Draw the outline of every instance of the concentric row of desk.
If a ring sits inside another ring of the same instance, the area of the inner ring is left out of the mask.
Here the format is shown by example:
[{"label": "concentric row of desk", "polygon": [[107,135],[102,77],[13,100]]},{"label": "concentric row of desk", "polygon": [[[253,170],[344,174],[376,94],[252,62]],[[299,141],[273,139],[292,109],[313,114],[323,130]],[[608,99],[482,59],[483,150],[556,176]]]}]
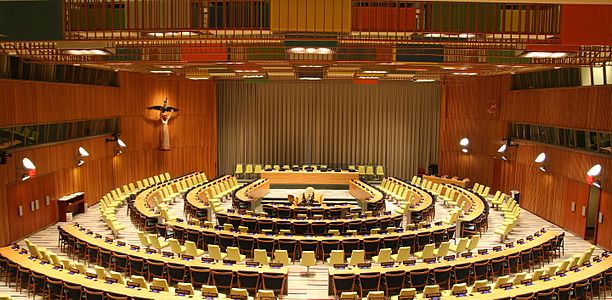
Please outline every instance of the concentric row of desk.
[{"label": "concentric row of desk", "polygon": [[152,249],[147,249],[140,246],[134,247],[123,242],[113,240],[111,243],[101,236],[95,234],[76,224],[68,224],[61,227],[61,230],[67,235],[81,242],[115,253],[140,258],[146,261],[150,261],[161,262],[167,265],[182,265],[186,267],[194,267],[207,268],[213,270],[219,270],[236,272],[240,270],[249,271],[255,271],[261,273],[281,274],[285,276],[285,287],[284,291],[286,292],[287,277],[288,271],[286,267],[273,268],[267,265],[263,266],[251,267],[244,264],[229,264],[221,262],[206,262],[197,258],[173,256],[165,255],[165,251],[160,253],[156,250]]},{"label": "concentric row of desk", "polygon": [[[560,244],[558,239],[559,233],[549,230],[543,233],[537,232],[538,236],[533,236],[533,240],[525,240],[523,244],[513,243],[511,247],[506,247],[498,251],[490,250],[483,254],[471,253],[471,256],[467,257],[460,256],[449,260],[442,258],[439,260],[434,259],[430,262],[418,261],[391,264],[387,266],[378,265],[365,268],[345,266],[340,267],[334,266],[329,266],[329,276],[331,281],[334,275],[355,275],[358,277],[362,274],[380,273],[384,277],[387,272],[393,273],[398,272],[406,272],[406,276],[409,276],[411,272],[419,273],[423,271],[427,271],[427,273],[432,273],[434,269],[444,269],[457,266],[469,266],[473,268],[475,264],[482,263],[487,263],[493,260],[510,256],[511,255],[520,255],[521,252],[528,251],[537,247],[556,247]],[[330,287],[330,295],[332,294],[331,285]]]}]

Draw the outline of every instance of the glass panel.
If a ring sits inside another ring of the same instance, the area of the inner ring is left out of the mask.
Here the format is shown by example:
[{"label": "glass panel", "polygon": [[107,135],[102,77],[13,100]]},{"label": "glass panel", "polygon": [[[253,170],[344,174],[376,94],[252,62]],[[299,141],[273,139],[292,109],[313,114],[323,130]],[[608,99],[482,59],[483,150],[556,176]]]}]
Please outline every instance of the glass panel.
[{"label": "glass panel", "polygon": [[586,136],[585,131],[580,130],[576,130],[575,132],[576,138],[576,148],[579,149],[585,150],[586,148]]},{"label": "glass panel", "polygon": [[589,150],[597,152],[598,151],[597,132],[589,132],[589,136],[588,140]]},{"label": "glass panel", "polygon": [[601,153],[610,154],[612,153],[611,144],[611,134],[609,133],[601,133],[600,131],[599,136],[599,150]]},{"label": "glass panel", "polygon": [[575,131],[570,129],[565,129],[566,133],[568,142],[568,146],[572,148],[576,147],[575,136]]}]

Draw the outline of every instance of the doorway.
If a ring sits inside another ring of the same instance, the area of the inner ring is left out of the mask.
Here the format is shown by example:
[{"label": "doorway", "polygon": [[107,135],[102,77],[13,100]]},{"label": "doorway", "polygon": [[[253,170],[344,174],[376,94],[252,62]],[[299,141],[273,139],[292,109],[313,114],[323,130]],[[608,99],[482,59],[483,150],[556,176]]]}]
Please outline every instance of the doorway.
[{"label": "doorway", "polygon": [[585,240],[589,241],[595,244],[595,240],[597,227],[597,220],[599,209],[599,205],[601,194],[601,190],[595,186],[591,185],[589,191],[589,195],[586,216],[587,220],[586,221],[586,227]]}]

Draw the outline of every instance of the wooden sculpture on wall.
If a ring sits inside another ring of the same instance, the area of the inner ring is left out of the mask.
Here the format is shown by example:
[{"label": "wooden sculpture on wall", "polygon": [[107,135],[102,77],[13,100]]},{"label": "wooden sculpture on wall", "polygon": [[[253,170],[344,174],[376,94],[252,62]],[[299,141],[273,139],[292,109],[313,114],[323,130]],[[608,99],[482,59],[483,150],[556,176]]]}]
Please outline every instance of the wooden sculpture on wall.
[{"label": "wooden sculpture on wall", "polygon": [[176,107],[168,106],[168,102],[167,97],[164,101],[162,106],[155,106],[147,107],[148,110],[156,110],[160,111],[160,116],[159,118],[162,125],[160,150],[171,150],[170,144],[170,140],[168,124],[174,113],[179,111]]}]

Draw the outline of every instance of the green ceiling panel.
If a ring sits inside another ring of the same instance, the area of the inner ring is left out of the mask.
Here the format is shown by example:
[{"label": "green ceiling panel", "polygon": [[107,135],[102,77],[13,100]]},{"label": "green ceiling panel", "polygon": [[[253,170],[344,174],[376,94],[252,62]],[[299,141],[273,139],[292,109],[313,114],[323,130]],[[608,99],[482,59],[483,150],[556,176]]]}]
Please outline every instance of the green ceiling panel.
[{"label": "green ceiling panel", "polygon": [[49,0],[45,1],[0,1],[0,40],[10,40],[14,41],[25,40],[33,41],[34,40],[60,40],[64,38],[63,33],[62,10],[62,1],[58,0]]}]

